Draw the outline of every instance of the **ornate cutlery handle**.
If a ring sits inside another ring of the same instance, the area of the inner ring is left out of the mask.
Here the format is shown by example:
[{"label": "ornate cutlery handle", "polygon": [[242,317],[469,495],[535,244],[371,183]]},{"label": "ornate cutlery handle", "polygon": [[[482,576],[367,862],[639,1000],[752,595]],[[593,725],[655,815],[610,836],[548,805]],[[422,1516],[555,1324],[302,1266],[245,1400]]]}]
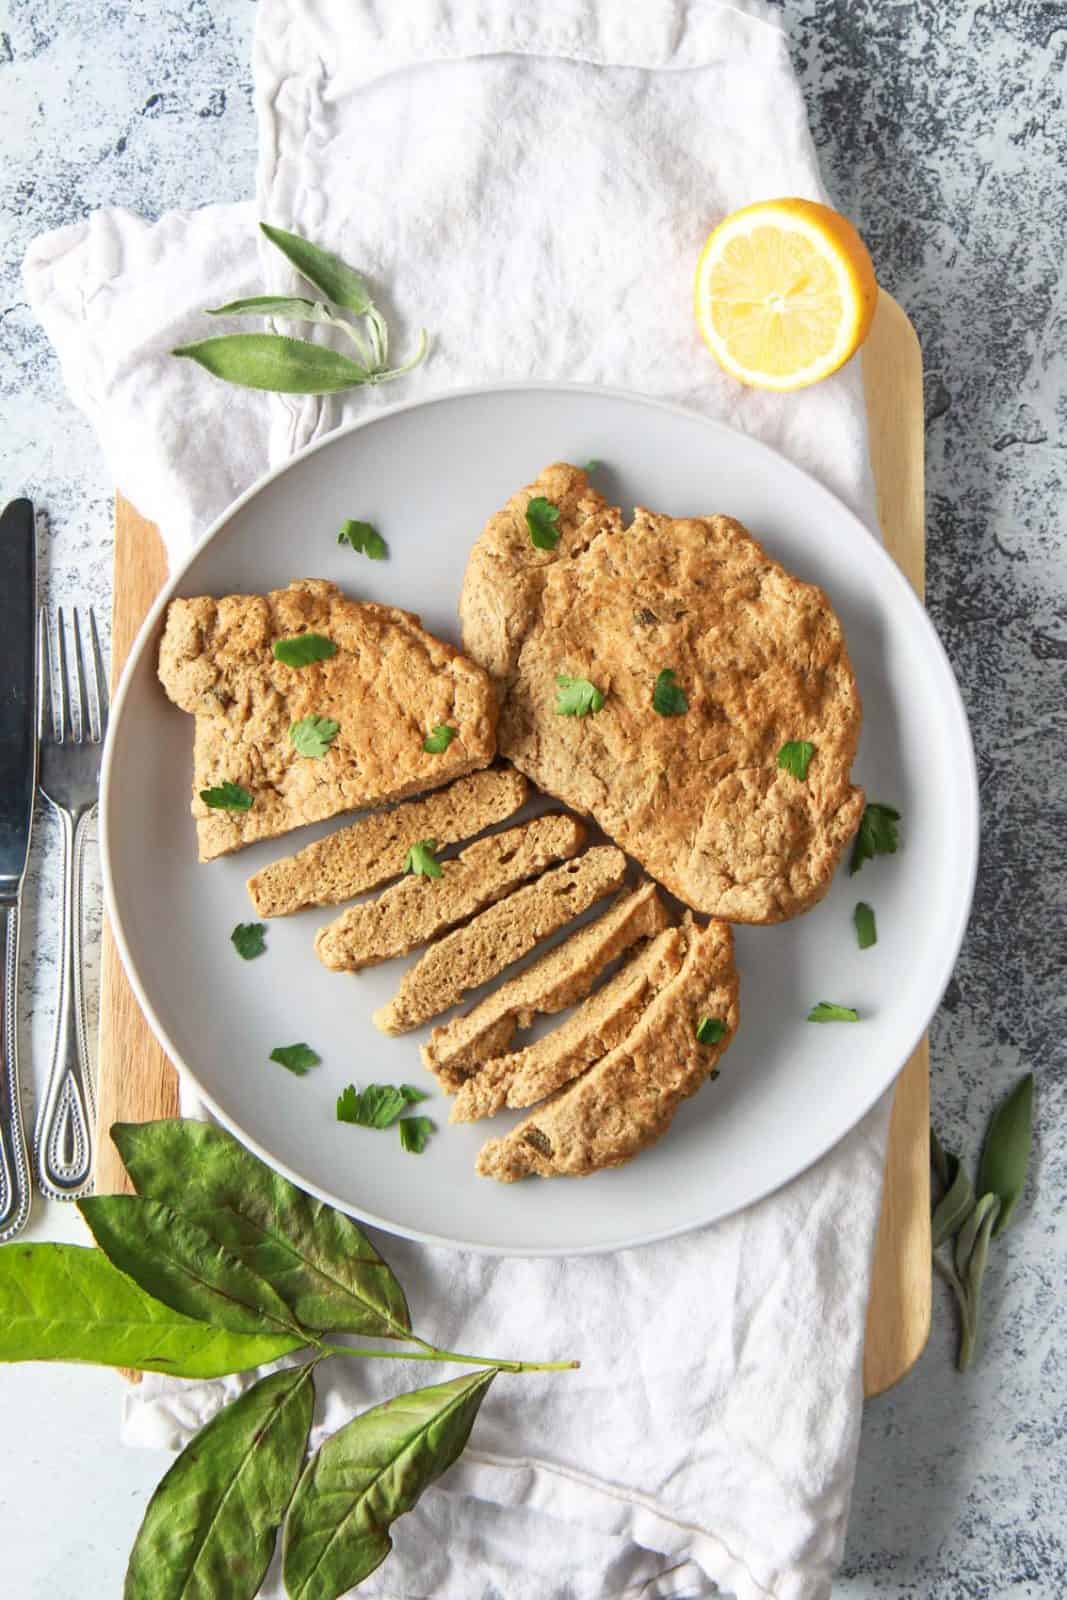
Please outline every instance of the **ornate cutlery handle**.
[{"label": "ornate cutlery handle", "polygon": [[81,891],[85,812],[77,821],[66,811],[56,808],[63,839],[63,918],[61,939],[59,992],[51,1069],[45,1097],[39,1111],[34,1136],[34,1160],[40,1192],[53,1199],[72,1200],[91,1192],[93,1177],[93,1134],[95,1110],[84,1009],[82,977],[82,920]]},{"label": "ornate cutlery handle", "polygon": [[21,1112],[18,1067],[18,1014],[17,1005],[19,962],[19,913],[17,904],[0,908],[0,957],[3,963],[0,978],[0,1012],[2,1016],[2,1059],[0,1063],[0,1243],[11,1238],[25,1226],[30,1210],[30,1174]]}]

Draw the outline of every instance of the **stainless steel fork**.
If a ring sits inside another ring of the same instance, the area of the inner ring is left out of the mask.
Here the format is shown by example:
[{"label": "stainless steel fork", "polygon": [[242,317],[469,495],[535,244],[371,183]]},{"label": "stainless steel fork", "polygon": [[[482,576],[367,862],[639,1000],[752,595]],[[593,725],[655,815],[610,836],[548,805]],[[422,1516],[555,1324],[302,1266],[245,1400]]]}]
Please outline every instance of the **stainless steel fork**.
[{"label": "stainless steel fork", "polygon": [[[108,692],[94,611],[88,610],[88,661],[79,609],[73,608],[73,686],[68,668],[67,632],[62,608],[58,610],[54,639],[43,610],[39,615],[41,710],[39,790],[59,820],[62,836],[63,899],[56,1023],[49,1083],[38,1113],[34,1136],[34,1163],[40,1192],[54,1199],[71,1200],[89,1192],[92,1186],[95,1107],[84,1003],[82,960],[82,886],[85,825],[98,796],[103,741],[108,718]],[[94,690],[92,707],[86,681],[91,674]]]}]

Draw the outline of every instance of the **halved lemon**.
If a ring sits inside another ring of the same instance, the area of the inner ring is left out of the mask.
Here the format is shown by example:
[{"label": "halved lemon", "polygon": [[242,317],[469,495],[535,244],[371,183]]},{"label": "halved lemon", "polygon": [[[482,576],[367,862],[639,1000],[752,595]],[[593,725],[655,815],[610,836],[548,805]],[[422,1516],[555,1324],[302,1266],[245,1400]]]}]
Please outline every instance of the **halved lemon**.
[{"label": "halved lemon", "polygon": [[698,263],[695,287],[696,317],[705,340],[721,367],[748,385],[777,390],[792,390],[818,382],[841,367],[863,343],[873,318],[878,291],[872,260],[856,229],[846,218],[825,205],[795,197],[754,204],[731,214],[708,236]]}]

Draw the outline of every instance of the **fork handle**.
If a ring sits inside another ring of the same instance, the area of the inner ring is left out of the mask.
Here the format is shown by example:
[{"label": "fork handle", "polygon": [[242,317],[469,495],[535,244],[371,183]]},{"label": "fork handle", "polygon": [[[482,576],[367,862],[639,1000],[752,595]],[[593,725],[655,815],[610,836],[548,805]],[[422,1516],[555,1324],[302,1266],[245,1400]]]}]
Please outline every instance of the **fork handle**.
[{"label": "fork handle", "polygon": [[77,817],[56,807],[62,835],[63,901],[57,1015],[49,1080],[34,1132],[34,1159],[38,1187],[49,1199],[72,1200],[91,1192],[93,1177],[93,1134],[95,1107],[90,1067],[82,981],[82,876],[85,811]]},{"label": "fork handle", "polygon": [[20,1102],[18,1059],[19,910],[17,903],[0,909],[0,1027],[2,1031],[2,1058],[0,1062],[0,1242],[10,1239],[22,1229],[28,1218],[30,1207],[30,1176]]}]

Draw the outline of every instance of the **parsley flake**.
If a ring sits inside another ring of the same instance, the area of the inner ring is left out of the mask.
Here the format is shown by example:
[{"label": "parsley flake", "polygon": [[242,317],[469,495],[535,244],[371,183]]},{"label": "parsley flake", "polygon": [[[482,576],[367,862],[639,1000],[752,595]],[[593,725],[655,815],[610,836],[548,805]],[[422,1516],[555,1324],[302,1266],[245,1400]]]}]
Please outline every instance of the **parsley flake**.
[{"label": "parsley flake", "polygon": [[428,1098],[424,1092],[407,1084],[399,1086],[372,1084],[358,1092],[354,1084],[349,1084],[337,1099],[336,1118],[340,1122],[376,1129],[386,1129],[399,1119],[409,1106]]},{"label": "parsley flake", "polygon": [[726,1023],[720,1019],[702,1015],[695,1030],[698,1042],[705,1045],[713,1045],[719,1043],[725,1035],[727,1030]]},{"label": "parsley flake", "polygon": [[402,1148],[411,1153],[422,1153],[434,1128],[434,1124],[429,1117],[420,1115],[401,1118],[397,1125]]},{"label": "parsley flake", "polygon": [[799,781],[805,781],[810,763],[815,751],[814,745],[807,741],[788,741],[782,745],[777,757],[777,767],[787,771]]},{"label": "parsley flake", "polygon": [[253,805],[253,796],[242,786],[226,780],[220,786],[207,788],[200,791],[200,799],[210,808],[237,811],[248,811]]},{"label": "parsley flake", "polygon": [[437,840],[431,839],[418,841],[409,848],[404,860],[404,872],[434,878],[441,878],[442,869],[436,858]]},{"label": "parsley flake", "polygon": [[676,673],[671,669],[664,669],[659,673],[653,689],[652,702],[654,710],[662,716],[669,717],[685,714],[688,709],[688,702],[683,690],[676,682]]},{"label": "parsley flake", "polygon": [[370,560],[384,560],[387,556],[387,546],[385,541],[371,523],[364,521],[349,519],[343,523],[337,537],[337,544],[348,544],[355,552],[365,554]]},{"label": "parsley flake", "polygon": [[321,635],[311,632],[307,632],[299,635],[274,641],[272,648],[274,657],[282,663],[295,668],[300,668],[317,661],[328,659],[337,653],[338,647],[335,642]]},{"label": "parsley flake", "polygon": [[275,1047],[270,1053],[270,1060],[280,1064],[293,1074],[302,1077],[312,1068],[320,1063],[321,1057],[304,1042]]},{"label": "parsley flake", "polygon": [[855,907],[853,917],[859,949],[864,950],[874,946],[877,942],[875,915],[872,907],[864,902],[858,902]]},{"label": "parsley flake", "polygon": [[311,759],[320,759],[324,757],[339,732],[340,724],[336,721],[327,717],[318,715],[308,715],[291,725],[289,732],[290,739],[298,754]]},{"label": "parsley flake", "polygon": [[232,932],[230,938],[239,956],[245,960],[251,960],[264,953],[266,947],[264,938],[265,928],[263,923],[239,923]]},{"label": "parsley flake", "polygon": [[442,753],[447,749],[456,735],[457,730],[449,725],[443,724],[436,724],[423,743],[424,752],[433,754]]},{"label": "parsley flake", "polygon": [[866,861],[873,860],[876,855],[896,853],[899,843],[897,824],[901,815],[892,807],[873,802],[867,804],[855,839],[849,865],[849,876],[857,873]]},{"label": "parsley flake", "polygon": [[859,1018],[858,1013],[855,1009],[834,1003],[822,1001],[813,1006],[806,1019],[809,1022],[819,1023],[842,1022],[858,1022]]},{"label": "parsley flake", "polygon": [[590,458],[584,465],[584,471],[588,474],[592,473],[599,468],[602,464],[600,460],[596,458]]},{"label": "parsley flake", "polygon": [[558,673],[556,677],[557,692],[555,708],[556,715],[581,717],[599,712],[606,702],[603,692],[587,679]]},{"label": "parsley flake", "polygon": [[554,550],[557,546],[561,535],[558,526],[560,514],[558,507],[543,496],[534,496],[528,503],[525,515],[531,541],[536,548],[546,550]]}]

